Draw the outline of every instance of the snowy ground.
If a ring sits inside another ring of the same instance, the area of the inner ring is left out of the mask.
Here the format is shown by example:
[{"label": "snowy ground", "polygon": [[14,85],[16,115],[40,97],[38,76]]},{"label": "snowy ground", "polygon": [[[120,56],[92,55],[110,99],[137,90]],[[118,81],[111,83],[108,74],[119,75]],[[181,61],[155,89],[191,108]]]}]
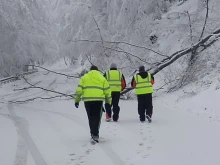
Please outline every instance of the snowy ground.
[{"label": "snowy ground", "polygon": [[[23,88],[28,86],[22,80],[4,85],[0,89],[0,149],[0,159],[2,165],[91,165],[95,164],[100,165],[141,165],[145,164],[160,165],[205,165],[209,164],[216,165],[220,165],[220,159],[219,155],[220,145],[219,140],[220,138],[218,113],[212,114],[217,111],[219,106],[218,99],[220,94],[218,90],[214,91],[208,90],[190,98],[183,98],[177,102],[175,102],[182,94],[179,92],[154,98],[154,112],[152,124],[139,122],[137,112],[137,103],[135,100],[131,101],[120,101],[121,108],[120,119],[119,123],[106,123],[103,116],[100,133],[101,139],[100,144],[93,146],[89,143],[89,133],[86,114],[82,102],[79,109],[75,109],[73,100],[56,99],[52,101],[44,100],[37,100],[24,104],[13,104],[6,102],[9,100],[23,100],[35,97],[47,97],[52,95],[50,93],[37,89],[33,89],[22,91],[13,91],[13,89]],[[39,86],[58,91],[67,92],[73,92],[78,81],[64,77],[45,72],[40,72],[28,76],[28,81]],[[217,98],[212,102],[205,97],[212,92],[212,98]],[[65,68],[66,73],[72,73],[71,69]],[[216,120],[210,120],[210,117],[216,117]],[[209,111],[210,113],[203,113]]]}]

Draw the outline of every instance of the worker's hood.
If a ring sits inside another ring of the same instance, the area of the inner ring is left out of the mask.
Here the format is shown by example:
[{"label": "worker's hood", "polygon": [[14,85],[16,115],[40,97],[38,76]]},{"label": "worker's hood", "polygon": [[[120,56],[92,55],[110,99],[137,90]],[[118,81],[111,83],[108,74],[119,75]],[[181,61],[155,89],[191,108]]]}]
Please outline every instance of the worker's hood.
[{"label": "worker's hood", "polygon": [[89,71],[88,74],[89,79],[95,84],[99,84],[102,83],[104,78],[99,71],[95,70],[91,70],[93,71]]},{"label": "worker's hood", "polygon": [[139,75],[143,78],[141,79],[144,79],[148,77],[148,72],[141,72],[137,74]]}]

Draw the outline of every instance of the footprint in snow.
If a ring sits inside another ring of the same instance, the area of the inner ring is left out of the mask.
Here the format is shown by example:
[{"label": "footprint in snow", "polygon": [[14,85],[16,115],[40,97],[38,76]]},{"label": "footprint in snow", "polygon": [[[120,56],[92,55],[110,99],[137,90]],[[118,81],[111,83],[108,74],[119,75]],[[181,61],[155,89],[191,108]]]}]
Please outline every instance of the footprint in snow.
[{"label": "footprint in snow", "polygon": [[149,150],[151,150],[153,148],[150,146],[146,148]]},{"label": "footprint in snow", "polygon": [[144,146],[144,144],[145,143],[141,142],[140,141],[139,146]]},{"label": "footprint in snow", "polygon": [[142,158],[146,158],[151,155],[147,154],[145,155],[143,155]]}]

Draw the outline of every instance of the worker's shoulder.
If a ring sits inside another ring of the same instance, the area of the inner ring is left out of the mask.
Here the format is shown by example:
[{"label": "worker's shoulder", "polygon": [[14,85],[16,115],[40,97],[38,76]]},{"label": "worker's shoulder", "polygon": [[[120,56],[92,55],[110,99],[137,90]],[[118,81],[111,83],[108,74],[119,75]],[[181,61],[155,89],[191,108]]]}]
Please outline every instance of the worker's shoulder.
[{"label": "worker's shoulder", "polygon": [[101,74],[100,73],[99,79],[103,81],[104,82],[108,80]]},{"label": "worker's shoulder", "polygon": [[88,74],[89,73],[86,73],[79,79],[83,80],[89,77]]}]

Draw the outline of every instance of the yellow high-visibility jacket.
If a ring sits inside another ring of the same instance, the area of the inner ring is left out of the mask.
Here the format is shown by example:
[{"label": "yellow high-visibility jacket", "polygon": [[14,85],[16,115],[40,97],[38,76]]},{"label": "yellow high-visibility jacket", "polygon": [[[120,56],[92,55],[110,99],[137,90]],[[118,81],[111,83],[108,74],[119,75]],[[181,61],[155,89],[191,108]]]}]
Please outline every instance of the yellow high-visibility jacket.
[{"label": "yellow high-visibility jacket", "polygon": [[145,94],[149,94],[154,92],[154,91],[151,78],[151,74],[149,72],[147,78],[144,78],[144,79],[139,75],[138,74],[134,76],[134,79],[136,83],[135,89],[135,93],[136,95]]},{"label": "yellow high-visibility jacket", "polygon": [[74,96],[75,102],[80,102],[81,100],[85,102],[92,101],[104,101],[107,103],[111,104],[111,92],[109,84],[107,81],[99,71],[93,70],[91,71],[90,71],[81,78],[79,84],[77,88]]},{"label": "yellow high-visibility jacket", "polygon": [[107,72],[106,73],[106,77],[111,89],[111,91],[117,92],[121,92],[122,90],[122,81],[121,83],[122,79],[122,75],[121,72],[120,72],[117,70],[111,70]]}]

